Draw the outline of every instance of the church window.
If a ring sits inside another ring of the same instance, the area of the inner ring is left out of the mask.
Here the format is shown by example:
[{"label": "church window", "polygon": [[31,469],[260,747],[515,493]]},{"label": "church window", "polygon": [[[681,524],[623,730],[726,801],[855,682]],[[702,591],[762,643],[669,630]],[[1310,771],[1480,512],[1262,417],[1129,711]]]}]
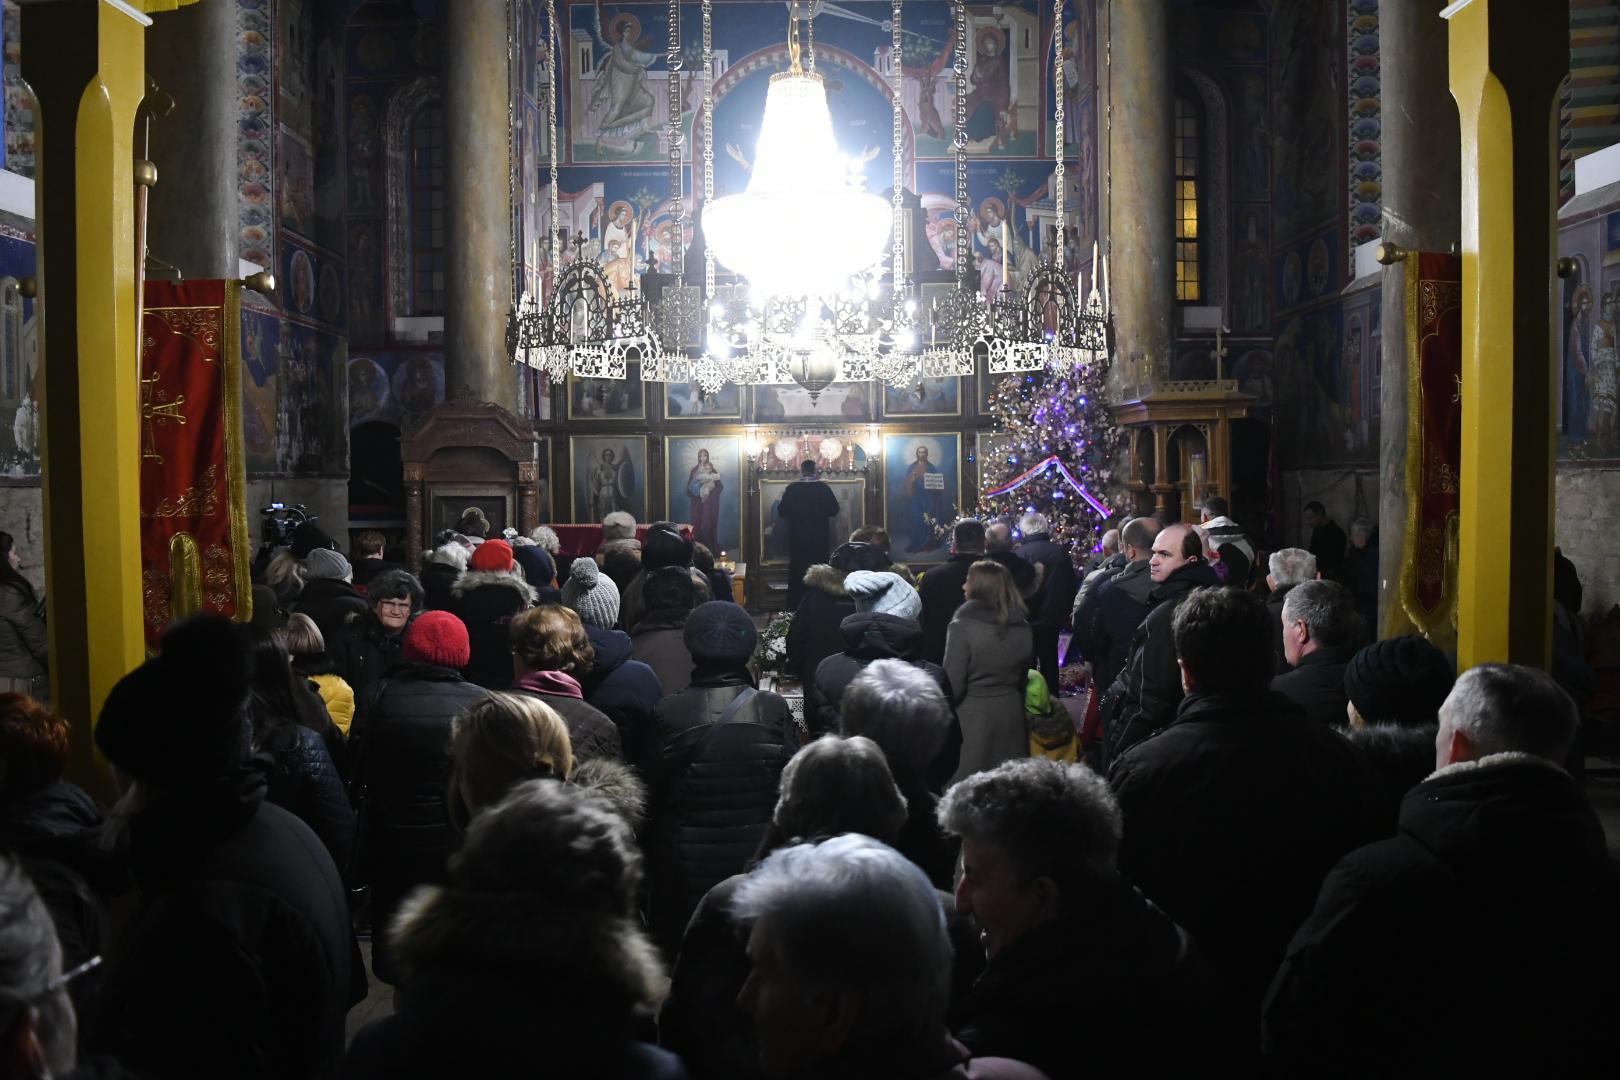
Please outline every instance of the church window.
[{"label": "church window", "polygon": [[431,102],[418,110],[411,123],[410,158],[411,295],[413,315],[421,316],[442,315],[444,311],[446,211],[445,200],[445,139],[443,109],[439,102]]},{"label": "church window", "polygon": [[1200,268],[1200,167],[1200,132],[1199,116],[1194,105],[1186,98],[1178,97],[1176,103],[1174,155],[1175,168],[1176,278],[1176,297],[1178,301],[1197,303],[1203,296]]}]

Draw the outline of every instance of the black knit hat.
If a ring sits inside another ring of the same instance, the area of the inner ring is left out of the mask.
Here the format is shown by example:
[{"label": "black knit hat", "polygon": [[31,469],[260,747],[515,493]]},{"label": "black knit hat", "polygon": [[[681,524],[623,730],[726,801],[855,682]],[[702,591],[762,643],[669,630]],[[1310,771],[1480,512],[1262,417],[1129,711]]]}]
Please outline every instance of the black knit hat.
[{"label": "black knit hat", "polygon": [[298,525],[291,534],[290,549],[293,556],[301,561],[312,551],[318,549],[339,550],[336,541],[313,523],[307,521]]},{"label": "black knit hat", "polygon": [[1347,695],[1359,714],[1369,723],[1392,723],[1413,727],[1436,723],[1440,707],[1450,692],[1455,680],[1453,663],[1445,654],[1425,638],[1410,635],[1382,640],[1361,649],[1353,656],[1344,673],[1344,685]]},{"label": "black knit hat", "polygon": [[662,567],[678,567],[689,568],[692,564],[693,542],[674,531],[662,528],[653,528],[646,533],[642,541],[642,567],[649,572]]},{"label": "black knit hat", "polygon": [[96,744],[112,764],[135,779],[172,787],[187,787],[213,780],[239,768],[248,754],[249,729],[245,707],[249,695],[251,660],[243,630],[218,616],[204,615],[173,625],[162,638],[159,655],[127,674],[115,685],[102,708],[94,735]]},{"label": "black knit hat", "polygon": [[881,571],[892,565],[889,556],[875,544],[857,541],[844,543],[831,553],[830,564],[835,570],[850,571],[862,570],[869,571]]},{"label": "black knit hat", "polygon": [[724,601],[710,601],[697,606],[688,617],[683,633],[684,642],[694,661],[721,661],[743,664],[752,656],[758,639],[758,631],[751,617],[739,605]]}]

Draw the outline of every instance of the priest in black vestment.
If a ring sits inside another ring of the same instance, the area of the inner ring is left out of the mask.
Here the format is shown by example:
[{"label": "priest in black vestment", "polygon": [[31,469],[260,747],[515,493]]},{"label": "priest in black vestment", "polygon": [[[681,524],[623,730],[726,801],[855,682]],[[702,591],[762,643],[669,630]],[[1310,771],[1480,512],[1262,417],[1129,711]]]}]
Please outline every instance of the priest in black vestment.
[{"label": "priest in black vestment", "polygon": [[801,478],[787,487],[779,503],[778,513],[788,524],[789,558],[787,610],[796,611],[804,590],[804,575],[813,564],[827,562],[830,556],[830,522],[840,512],[840,505],[831,487],[819,478],[817,466],[813,460],[805,460],[801,465]]}]

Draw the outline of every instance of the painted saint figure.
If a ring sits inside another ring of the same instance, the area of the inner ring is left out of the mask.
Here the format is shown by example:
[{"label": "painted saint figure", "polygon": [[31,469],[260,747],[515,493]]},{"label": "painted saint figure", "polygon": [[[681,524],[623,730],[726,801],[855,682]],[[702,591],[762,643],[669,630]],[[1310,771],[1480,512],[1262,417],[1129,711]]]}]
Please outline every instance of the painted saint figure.
[{"label": "painted saint figure", "polygon": [[1594,328],[1588,379],[1592,433],[1598,445],[1610,450],[1615,446],[1617,421],[1617,383],[1620,379],[1620,359],[1616,350],[1615,316],[1617,299],[1615,293],[1611,292],[1604,295],[1602,302],[1602,316]]},{"label": "painted saint figure", "polygon": [[689,521],[693,527],[694,539],[714,552],[723,550],[718,537],[721,498],[724,488],[720,473],[712,463],[709,449],[698,449],[697,463],[690,469],[686,486],[689,503]]},{"label": "painted saint figure", "polygon": [[1564,434],[1570,442],[1584,441],[1587,435],[1589,396],[1588,382],[1590,366],[1588,356],[1588,344],[1591,339],[1591,311],[1593,304],[1592,288],[1583,283],[1574,292],[1566,334],[1563,406]]},{"label": "painted saint figure", "polygon": [[[904,488],[908,502],[906,518],[908,554],[921,554],[938,548],[943,541],[936,528],[948,522],[942,471],[930,461],[928,446],[918,445],[915,452],[915,459],[905,475]],[[929,487],[929,476],[939,477],[932,482],[937,486]]]},{"label": "painted saint figure", "polygon": [[623,12],[610,20],[604,34],[601,23],[601,6],[599,1],[595,9],[599,43],[607,50],[594,72],[595,80],[589,107],[592,112],[602,108],[596,134],[598,150],[608,141],[624,144],[621,149],[633,149],[637,139],[651,129],[654,99],[647,85],[647,70],[658,57],[650,49],[651,41],[640,36],[641,24],[635,16]]},{"label": "painted saint figure", "polygon": [[593,520],[600,522],[610,513],[623,508],[619,505],[618,490],[618,470],[613,449],[603,449],[599,463],[592,468],[590,475],[591,509]]}]

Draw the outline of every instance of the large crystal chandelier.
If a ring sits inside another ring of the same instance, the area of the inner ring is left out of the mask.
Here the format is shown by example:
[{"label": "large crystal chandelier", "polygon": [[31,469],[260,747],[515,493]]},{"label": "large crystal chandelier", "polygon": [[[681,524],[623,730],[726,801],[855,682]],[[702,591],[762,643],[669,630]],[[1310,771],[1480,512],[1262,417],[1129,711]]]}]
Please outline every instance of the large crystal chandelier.
[{"label": "large crystal chandelier", "polygon": [[868,269],[880,260],[890,230],[889,209],[883,199],[865,192],[849,176],[837,147],[823,77],[801,65],[799,38],[799,5],[791,3],[788,41],[790,68],[770,79],[760,135],[748,190],[704,205],[702,228],[719,261],[748,280],[757,303],[785,296],[820,296],[841,293],[851,276]]}]

